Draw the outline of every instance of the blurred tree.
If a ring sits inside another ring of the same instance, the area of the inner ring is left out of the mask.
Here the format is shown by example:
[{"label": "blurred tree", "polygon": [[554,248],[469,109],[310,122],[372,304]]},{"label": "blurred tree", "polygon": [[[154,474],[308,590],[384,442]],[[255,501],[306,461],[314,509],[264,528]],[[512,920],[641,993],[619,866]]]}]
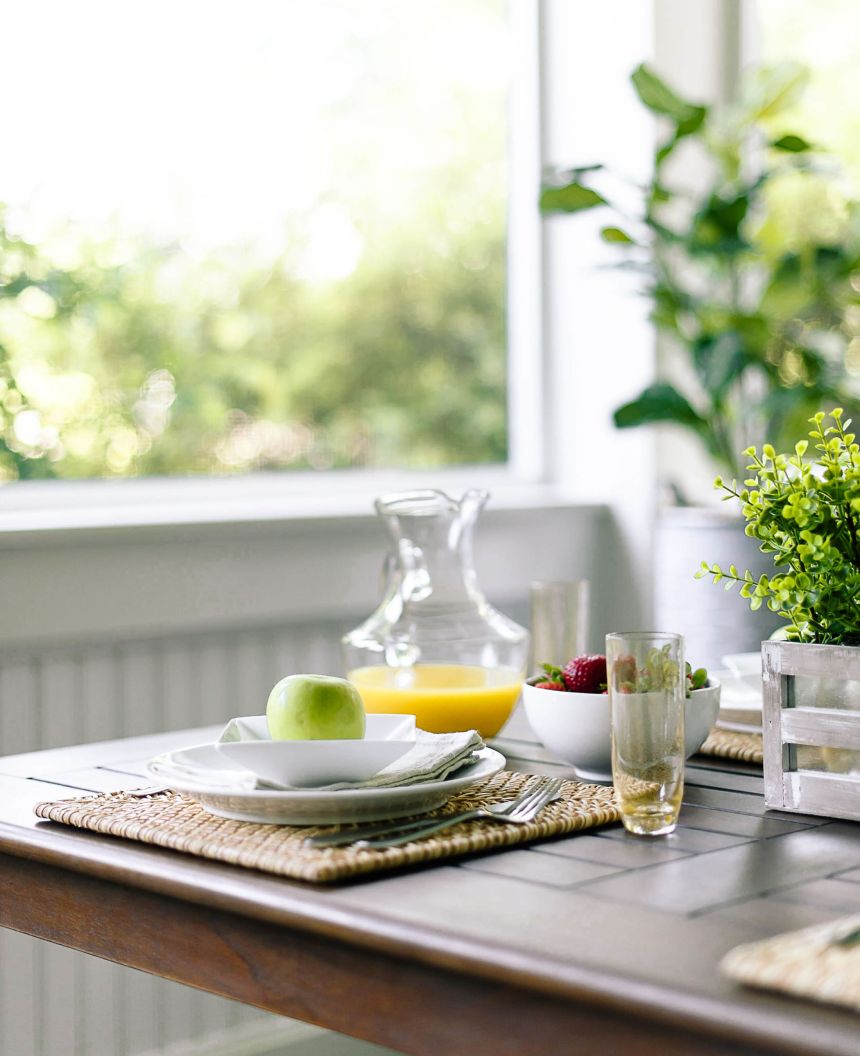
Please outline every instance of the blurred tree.
[{"label": "blurred tree", "polygon": [[[505,224],[511,43],[507,0],[450,0],[404,5],[398,0],[251,0],[252,14],[238,20],[229,5],[206,5],[205,37],[195,5],[53,5],[50,34],[43,34],[44,15],[19,4],[9,14],[0,83],[9,93],[28,83],[27,106],[10,113],[9,137],[28,146],[5,159],[0,197],[10,203],[0,222],[0,472],[5,479],[234,472],[338,466],[421,466],[505,460],[506,452]],[[73,126],[55,121],[59,95],[82,100],[100,95],[99,120]],[[51,160],[66,153],[73,160],[61,171]]]},{"label": "blurred tree", "polygon": [[482,214],[451,224],[429,210],[395,238],[390,228],[368,221],[359,262],[347,277],[312,281],[300,276],[310,245],[300,231],[286,232],[284,255],[270,267],[248,262],[238,249],[193,260],[178,246],[155,247],[123,240],[96,244],[64,234],[62,267],[50,246],[36,246],[10,234],[0,211],[0,472],[5,479],[239,472],[246,470],[408,465],[418,467],[503,461],[506,457],[504,216],[500,195]]}]

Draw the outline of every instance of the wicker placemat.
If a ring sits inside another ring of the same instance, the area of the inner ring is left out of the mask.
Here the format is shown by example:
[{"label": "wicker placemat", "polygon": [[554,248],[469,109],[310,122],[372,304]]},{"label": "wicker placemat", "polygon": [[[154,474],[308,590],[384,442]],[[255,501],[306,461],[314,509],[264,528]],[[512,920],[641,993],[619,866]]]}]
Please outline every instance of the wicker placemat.
[{"label": "wicker placemat", "polygon": [[744,733],[726,730],[715,727],[711,731],[707,738],[699,750],[699,754],[728,758],[759,765],[763,764],[762,734]]},{"label": "wicker placemat", "polygon": [[[747,985],[774,990],[822,1002],[843,1005],[860,1013],[860,914],[850,917],[738,947],[727,953],[720,966],[724,974]],[[839,944],[838,939],[856,936],[855,940],[846,945]]]},{"label": "wicker placemat", "polygon": [[[484,820],[466,821],[432,836],[400,847],[377,850],[353,848],[310,848],[304,844],[305,837],[332,827],[278,826],[222,819],[209,813],[193,801],[173,791],[142,797],[123,792],[38,804],[34,812],[42,818],[109,835],[132,839],[219,861],[313,882],[328,882],[370,872],[459,855],[505,847],[618,821],[619,817],[612,787],[565,781],[561,798],[546,806],[535,822],[521,825]],[[502,771],[481,785],[465,790],[432,814],[446,814],[513,798],[529,779],[529,775]]]}]

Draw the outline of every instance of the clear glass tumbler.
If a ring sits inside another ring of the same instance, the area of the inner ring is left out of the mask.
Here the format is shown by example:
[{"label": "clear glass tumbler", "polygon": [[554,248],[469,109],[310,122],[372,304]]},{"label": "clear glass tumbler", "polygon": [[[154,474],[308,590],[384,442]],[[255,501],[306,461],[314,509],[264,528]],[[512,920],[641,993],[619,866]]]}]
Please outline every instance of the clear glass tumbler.
[{"label": "clear glass tumbler", "polygon": [[585,653],[587,646],[588,620],[589,580],[569,581],[537,581],[530,584],[531,654],[529,664],[530,674],[542,673],[542,666],[545,662],[562,668],[571,659]]},{"label": "clear glass tumbler", "polygon": [[672,832],[676,826],[682,798],[685,754],[684,742],[685,678],[683,638],[680,634],[649,632],[610,633],[606,637],[607,670],[612,736],[612,770],[616,795],[625,828],[633,834],[656,835]]}]

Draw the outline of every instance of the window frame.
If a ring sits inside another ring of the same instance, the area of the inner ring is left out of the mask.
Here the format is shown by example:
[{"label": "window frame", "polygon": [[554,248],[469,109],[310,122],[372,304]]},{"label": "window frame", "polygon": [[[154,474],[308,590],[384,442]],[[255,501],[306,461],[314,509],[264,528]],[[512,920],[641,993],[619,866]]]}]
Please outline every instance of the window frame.
[{"label": "window frame", "polygon": [[[518,261],[516,278],[506,282],[507,366],[508,462],[471,466],[448,466],[435,470],[409,469],[292,470],[255,472],[211,477],[126,477],[36,482],[16,481],[0,489],[0,534],[31,529],[40,531],[140,525],[171,522],[200,523],[292,515],[292,509],[335,508],[347,516],[353,508],[350,493],[423,487],[439,480],[460,487],[483,485],[488,478],[497,488],[545,482],[543,451],[538,428],[542,362],[525,363],[540,342],[541,230],[535,201],[540,172],[539,87],[539,6],[528,0],[508,0],[512,47],[512,87],[509,104],[509,142],[517,146],[509,152],[512,192],[508,213],[508,263]],[[329,493],[336,492],[344,499],[332,507]],[[250,496],[255,496],[244,516],[239,512]],[[182,511],[171,513],[168,507],[179,504]],[[197,517],[189,507],[197,506]]]},{"label": "window frame", "polygon": [[[599,159],[615,144],[602,127],[609,106],[616,120],[641,126],[641,110],[629,94],[612,94],[643,54],[665,54],[665,33],[684,36],[686,0],[604,0],[583,22],[570,0],[510,0],[522,42],[530,48],[517,73],[525,78],[519,119],[539,110],[512,186],[511,357],[512,444],[510,464],[407,474],[392,472],[261,473],[227,478],[180,478],[34,483],[0,489],[0,570],[6,603],[0,610],[0,651],[90,641],[109,642],[150,633],[179,634],[220,627],[354,623],[375,605],[385,535],[372,511],[375,494],[415,487],[485,487],[493,496],[479,525],[476,553],[481,586],[495,603],[523,618],[529,581],[537,578],[592,579],[593,631],[649,624],[655,471],[654,440],[645,430],[616,431],[609,413],[629,388],[651,379],[654,366],[653,339],[645,305],[621,286],[607,286],[593,263],[597,234],[584,218],[539,218],[536,202],[541,166]],[[616,47],[619,18],[633,18],[645,40],[635,56]],[[613,44],[594,84],[579,57],[598,45],[602,33]],[[571,125],[571,98],[601,99],[600,120]],[[581,384],[593,372],[611,376],[618,387]],[[641,159],[651,155],[647,126],[634,150]],[[598,355],[592,345],[595,332],[603,335]],[[673,56],[659,68],[671,77]]]},{"label": "window frame", "polygon": [[[614,39],[595,76],[575,59],[598,46],[621,13],[635,20],[646,41],[637,41],[638,55],[656,53],[657,66],[668,75],[695,76],[704,84],[717,68],[722,84],[736,65],[747,36],[735,0],[709,0],[691,12],[684,0],[610,0],[585,21],[567,0],[508,0],[515,49],[509,124],[512,136],[508,252],[508,392],[509,458],[505,465],[449,467],[435,471],[377,470],[266,472],[219,478],[150,478],[16,483],[0,489],[0,537],[10,541],[25,534],[146,527],[173,524],[249,523],[320,515],[349,517],[370,509],[369,496],[387,491],[424,487],[489,487],[504,505],[531,505],[561,497],[570,502],[609,503],[630,521],[654,514],[643,494],[654,491],[654,445],[642,432],[634,439],[613,429],[610,414],[620,397],[601,391],[601,373],[620,381],[619,396],[652,378],[654,366],[651,331],[642,311],[631,313],[629,290],[602,288],[593,304],[595,231],[586,218],[540,218],[536,203],[542,169],[578,158],[599,158],[604,142],[594,121],[585,120],[573,135],[571,98],[602,97],[601,86],[626,82],[632,58]],[[618,355],[595,356],[586,335],[587,327],[603,326],[599,313],[611,323],[619,312],[631,321],[620,337],[644,350],[636,366],[617,375]],[[690,48],[690,19],[704,12],[719,27],[717,55],[709,50],[708,32]],[[601,111],[601,122],[621,126],[637,107],[616,93]],[[625,499],[607,478],[607,464],[639,482],[636,501]],[[577,275],[577,296],[571,296],[571,275]],[[637,145],[640,165],[645,152]]]}]

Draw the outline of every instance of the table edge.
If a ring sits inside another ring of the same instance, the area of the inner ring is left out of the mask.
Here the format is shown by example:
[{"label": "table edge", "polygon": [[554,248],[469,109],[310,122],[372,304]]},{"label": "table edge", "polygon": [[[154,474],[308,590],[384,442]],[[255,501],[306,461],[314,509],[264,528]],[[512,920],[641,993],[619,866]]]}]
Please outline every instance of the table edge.
[{"label": "table edge", "polygon": [[[857,1026],[856,1017],[835,1007],[826,1010],[845,1020],[843,1024],[814,1024],[805,1029],[795,1016],[788,1023],[770,1006],[774,996],[743,991],[763,1007],[743,1007],[705,995],[688,993],[641,979],[563,962],[548,963],[501,944],[476,943],[449,931],[432,931],[418,926],[320,903],[319,893],[331,885],[309,885],[277,877],[278,901],[249,897],[228,881],[246,879],[248,870],[221,863],[200,861],[163,848],[127,844],[118,838],[68,830],[52,822],[43,822],[28,830],[0,821],[0,855],[23,858],[60,869],[115,882],[176,900],[346,942],[355,947],[519,988],[527,992],[576,1001],[596,1008],[613,1010],[648,1022],[702,1032],[715,1040],[759,1045],[777,1053],[853,1055]],[[124,865],[103,860],[97,849],[106,839],[122,847],[130,862]],[[845,1032],[846,1048],[821,1048],[822,1030],[836,1043]],[[166,854],[177,868],[168,877],[159,866]],[[795,1012],[804,1007],[792,1002]]]}]

